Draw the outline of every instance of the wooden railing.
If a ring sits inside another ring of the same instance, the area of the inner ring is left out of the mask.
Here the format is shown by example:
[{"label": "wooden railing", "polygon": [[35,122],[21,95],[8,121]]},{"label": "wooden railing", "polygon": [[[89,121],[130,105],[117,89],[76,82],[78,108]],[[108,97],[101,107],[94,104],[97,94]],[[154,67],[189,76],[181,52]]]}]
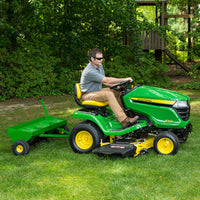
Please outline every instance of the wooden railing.
[{"label": "wooden railing", "polygon": [[153,32],[147,33],[146,31],[142,31],[141,35],[142,39],[143,50],[165,50],[165,43],[163,38],[159,35],[157,34],[159,33]]}]

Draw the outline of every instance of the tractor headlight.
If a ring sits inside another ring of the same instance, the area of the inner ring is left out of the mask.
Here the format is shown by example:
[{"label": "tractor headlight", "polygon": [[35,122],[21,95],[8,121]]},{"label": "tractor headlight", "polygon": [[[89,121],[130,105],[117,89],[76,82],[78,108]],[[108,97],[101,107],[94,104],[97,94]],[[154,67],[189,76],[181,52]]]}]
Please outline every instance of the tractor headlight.
[{"label": "tractor headlight", "polygon": [[189,101],[177,101],[173,106],[174,110],[175,110],[182,120],[186,121],[189,120],[190,112],[190,105]]},{"label": "tractor headlight", "polygon": [[177,109],[182,108],[188,108],[189,106],[189,105],[188,101],[178,101],[172,106]]}]

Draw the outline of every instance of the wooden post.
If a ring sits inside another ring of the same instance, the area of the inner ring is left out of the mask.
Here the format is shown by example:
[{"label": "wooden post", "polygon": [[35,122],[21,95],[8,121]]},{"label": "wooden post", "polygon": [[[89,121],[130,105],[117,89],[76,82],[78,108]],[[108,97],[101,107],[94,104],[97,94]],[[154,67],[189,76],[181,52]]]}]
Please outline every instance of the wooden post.
[{"label": "wooden post", "polygon": [[[160,61],[161,63],[162,61],[162,52],[165,48],[165,42],[162,38],[161,44],[161,48],[159,49],[155,49],[155,56],[156,60]],[[166,7],[166,3],[164,2],[162,2],[161,6],[160,21],[160,26],[164,26],[165,24],[165,17]]]},{"label": "wooden post", "polygon": [[[189,17],[188,20],[188,58],[187,59],[190,63],[192,61],[191,54],[191,39],[190,35],[191,27],[191,21]],[[188,0],[188,13],[190,16],[191,12],[190,14],[191,10],[190,7],[191,9],[190,4],[190,0]]]}]

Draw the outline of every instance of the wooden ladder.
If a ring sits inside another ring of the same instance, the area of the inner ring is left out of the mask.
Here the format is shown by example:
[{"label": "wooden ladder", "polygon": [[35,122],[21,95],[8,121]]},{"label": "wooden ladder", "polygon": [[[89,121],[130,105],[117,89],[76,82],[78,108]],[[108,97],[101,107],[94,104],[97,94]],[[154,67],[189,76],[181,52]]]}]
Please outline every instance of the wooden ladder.
[{"label": "wooden ladder", "polygon": [[175,60],[176,65],[177,64],[183,69],[187,72],[191,71],[190,70],[186,65],[176,58],[176,56],[171,53],[167,48],[165,51],[166,55],[168,55],[174,62]]}]

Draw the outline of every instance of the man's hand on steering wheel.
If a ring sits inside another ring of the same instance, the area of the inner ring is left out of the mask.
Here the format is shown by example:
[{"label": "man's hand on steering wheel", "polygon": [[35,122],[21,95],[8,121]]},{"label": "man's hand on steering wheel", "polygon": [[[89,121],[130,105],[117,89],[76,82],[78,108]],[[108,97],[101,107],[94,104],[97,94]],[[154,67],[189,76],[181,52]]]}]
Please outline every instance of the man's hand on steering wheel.
[{"label": "man's hand on steering wheel", "polygon": [[119,83],[109,88],[119,91],[123,91],[126,90],[128,85],[129,85],[130,82],[132,82],[132,78],[131,78],[127,80]]}]

